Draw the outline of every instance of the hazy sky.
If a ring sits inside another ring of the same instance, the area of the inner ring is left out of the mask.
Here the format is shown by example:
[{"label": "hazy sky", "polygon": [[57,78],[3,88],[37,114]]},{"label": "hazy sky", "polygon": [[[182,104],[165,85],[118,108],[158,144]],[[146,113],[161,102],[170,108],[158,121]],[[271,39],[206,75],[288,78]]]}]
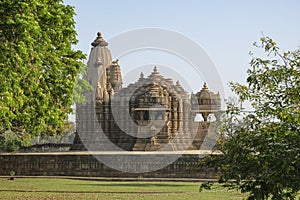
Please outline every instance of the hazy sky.
[{"label": "hazy sky", "polygon": [[[135,29],[147,27],[155,27],[174,31],[184,35],[194,41],[202,47],[215,65],[221,77],[225,90],[225,98],[231,95],[227,86],[228,81],[244,82],[250,59],[248,52],[254,49],[253,42],[258,41],[263,34],[274,39],[283,50],[292,50],[298,47],[300,43],[300,28],[299,24],[300,16],[300,1],[294,0],[278,1],[274,0],[230,1],[224,1],[210,0],[205,1],[197,0],[122,0],[65,0],[65,4],[74,6],[77,14],[75,18],[79,42],[75,48],[80,49],[88,55],[91,47],[90,43],[95,39],[97,31],[102,32],[104,38],[108,40],[113,37],[121,33]],[[191,78],[189,76],[189,68],[184,62],[172,57],[165,52],[157,52],[149,50],[144,50],[146,51],[133,53],[120,59],[123,74],[129,73],[128,71],[132,70],[132,65],[140,65],[152,63],[157,64],[161,63],[171,67],[185,78],[189,82]],[[204,80],[193,80],[191,88],[195,91],[201,89]],[[114,52],[112,54],[114,58]]]}]

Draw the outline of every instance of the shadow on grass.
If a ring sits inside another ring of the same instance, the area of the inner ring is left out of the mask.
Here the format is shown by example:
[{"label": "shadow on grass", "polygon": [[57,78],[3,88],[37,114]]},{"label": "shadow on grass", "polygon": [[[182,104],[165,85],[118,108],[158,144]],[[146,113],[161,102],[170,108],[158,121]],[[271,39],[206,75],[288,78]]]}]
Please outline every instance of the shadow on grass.
[{"label": "shadow on grass", "polygon": [[172,192],[154,191],[140,191],[142,192],[137,191],[119,192],[115,191],[111,192],[101,191],[72,191],[48,190],[0,190],[0,195],[2,191],[3,192],[14,192],[27,193],[31,192],[30,193],[67,193],[86,194],[88,193],[91,194],[113,194],[111,193],[118,194],[168,194],[181,193],[185,193],[181,191],[181,192],[172,191]]},{"label": "shadow on grass", "polygon": [[168,187],[184,187],[188,185],[178,184],[169,184],[161,183],[163,184],[155,183],[115,183],[109,184],[93,183],[91,184],[73,184],[71,185],[82,186],[90,186],[107,187],[161,187],[159,188]]}]

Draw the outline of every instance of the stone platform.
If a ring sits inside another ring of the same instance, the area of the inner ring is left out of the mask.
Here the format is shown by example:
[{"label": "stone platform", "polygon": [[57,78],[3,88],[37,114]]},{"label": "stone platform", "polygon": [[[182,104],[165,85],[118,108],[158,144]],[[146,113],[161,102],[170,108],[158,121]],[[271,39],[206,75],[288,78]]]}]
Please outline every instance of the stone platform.
[{"label": "stone platform", "polygon": [[124,151],[120,152],[90,152],[86,151],[76,152],[33,153],[21,153],[7,154],[9,153],[0,154],[0,175],[5,176],[9,175],[11,171],[15,171],[16,176],[66,176],[89,177],[120,177],[143,178],[185,178],[208,179],[213,179],[217,177],[214,171],[209,169],[199,169],[199,160],[202,159],[205,154],[212,153],[208,151],[187,151],[183,152],[179,151],[169,152],[161,152],[157,151],[151,152]]}]

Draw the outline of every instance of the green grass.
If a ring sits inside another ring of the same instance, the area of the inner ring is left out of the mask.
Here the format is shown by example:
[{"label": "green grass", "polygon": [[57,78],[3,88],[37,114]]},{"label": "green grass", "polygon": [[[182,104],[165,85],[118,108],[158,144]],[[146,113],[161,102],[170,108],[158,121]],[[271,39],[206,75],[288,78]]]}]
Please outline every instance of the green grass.
[{"label": "green grass", "polygon": [[158,200],[169,199],[180,200],[184,199],[225,200],[243,199],[247,196],[236,191],[228,191],[228,190],[216,185],[214,190],[199,192],[200,183],[190,182],[113,182],[91,181],[63,179],[35,178],[18,178],[13,181],[2,178],[0,181],[0,199],[67,199],[113,199],[124,200],[141,199]]}]

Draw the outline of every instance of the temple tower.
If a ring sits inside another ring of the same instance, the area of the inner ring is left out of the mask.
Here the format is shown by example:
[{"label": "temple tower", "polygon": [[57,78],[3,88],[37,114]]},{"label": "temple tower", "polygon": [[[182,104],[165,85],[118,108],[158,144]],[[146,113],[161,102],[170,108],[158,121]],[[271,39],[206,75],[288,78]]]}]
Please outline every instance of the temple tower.
[{"label": "temple tower", "polygon": [[99,116],[97,116],[97,110],[101,112],[108,110],[107,106],[103,108],[98,109],[97,104],[102,103],[107,104],[110,98],[109,92],[113,92],[112,90],[108,91],[107,76],[107,70],[112,64],[112,58],[110,50],[107,48],[108,44],[103,38],[100,32],[97,33],[97,38],[91,43],[92,47],[87,65],[88,65],[87,75],[84,77],[89,83],[92,87],[94,89],[84,94],[87,102],[84,104],[76,104],[76,123],[77,133],[72,150],[81,150],[85,149],[82,143],[83,142],[89,150],[93,150],[97,146],[97,142],[101,143],[102,139],[97,137],[99,137],[97,128],[99,127]]},{"label": "temple tower", "polygon": [[[195,148],[198,149],[201,145],[204,139],[208,133],[208,129],[213,117],[215,121],[219,120],[221,113],[221,101],[220,94],[218,93],[214,93],[209,90],[206,83],[205,82],[201,90],[195,94],[191,94],[191,110],[190,119],[191,125],[190,123],[190,128],[192,132],[196,133],[196,136],[193,143]],[[194,120],[198,117],[202,117],[203,120],[196,121]]]}]

